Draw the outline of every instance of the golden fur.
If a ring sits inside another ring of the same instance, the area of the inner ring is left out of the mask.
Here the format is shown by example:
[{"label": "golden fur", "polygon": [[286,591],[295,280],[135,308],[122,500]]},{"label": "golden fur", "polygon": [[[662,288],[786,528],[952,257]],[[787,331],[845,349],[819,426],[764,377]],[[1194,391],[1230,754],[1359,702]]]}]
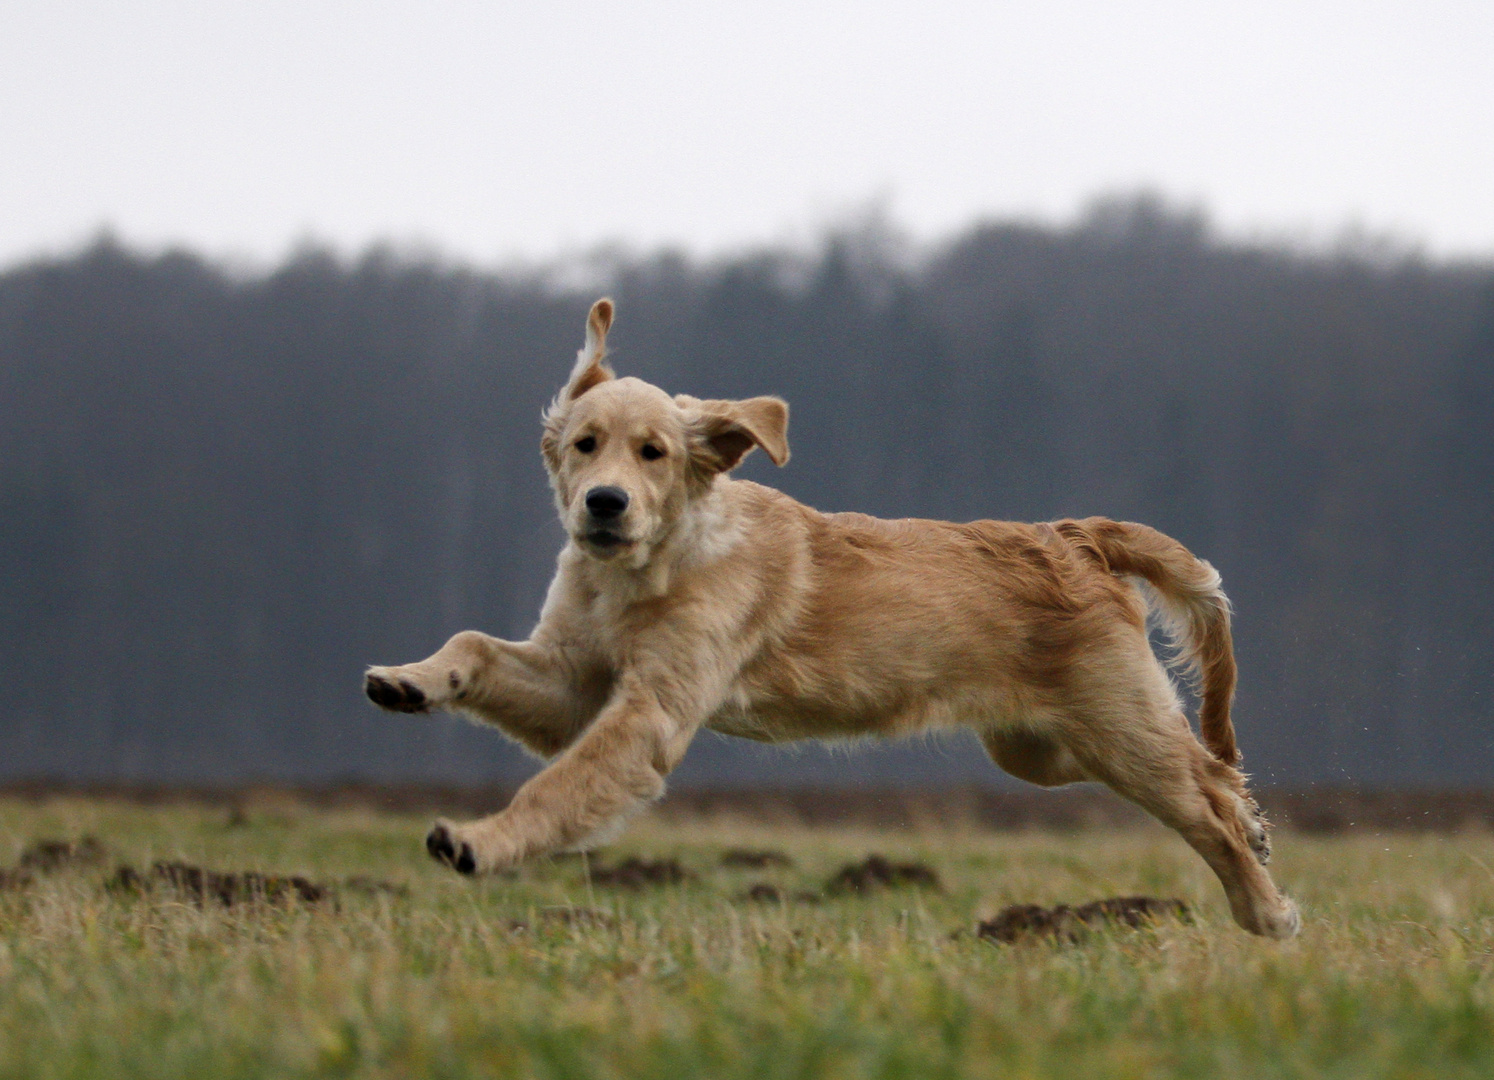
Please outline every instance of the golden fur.
[{"label": "golden fur", "polygon": [[[586,341],[568,383],[545,414],[542,449],[568,542],[531,639],[516,644],[466,630],[422,663],[368,669],[365,690],[381,706],[409,712],[444,707],[497,727],[551,764],[521,788],[507,809],[477,822],[436,824],[427,842],[432,854],[466,873],[493,871],[543,853],[593,843],[659,794],[700,727],[765,741],[905,734],[936,728],[971,728],[1003,769],[1037,785],[1099,780],[1178,831],[1219,875],[1237,923],[1254,933],[1286,938],[1298,931],[1298,914],[1264,870],[1268,836],[1240,772],[1229,710],[1235,681],[1228,608],[1215,571],[1175,541],[1145,526],[1095,518],[1035,525],[988,521],[965,524],[820,513],[774,490],[727,475],[756,446],[780,464],[788,460],[787,407],[781,400],[702,401],[614,375],[604,358],[613,305],[602,299],[590,310]],[[1191,731],[1170,677],[1147,643],[1148,606],[1155,608],[1200,684],[1202,745]]]}]

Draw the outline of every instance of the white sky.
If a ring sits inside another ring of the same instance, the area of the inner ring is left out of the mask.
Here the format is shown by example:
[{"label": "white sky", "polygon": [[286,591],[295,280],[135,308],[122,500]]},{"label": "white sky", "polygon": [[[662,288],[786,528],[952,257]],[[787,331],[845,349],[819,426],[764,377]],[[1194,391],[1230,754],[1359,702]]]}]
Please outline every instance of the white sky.
[{"label": "white sky", "polygon": [[126,3],[0,0],[0,263],[76,246],[106,223],[127,240],[152,246],[181,241],[214,254],[272,260],[310,236],[351,251],[379,238],[424,243],[480,263],[548,257],[615,241],[644,249],[668,242],[702,254],[811,236],[826,223],[878,202],[917,238],[939,238],[985,216],[1069,220],[1092,195],[1147,187],[1207,208],[1223,230],[1325,240],[1349,225],[1423,244],[1432,254],[1494,256],[1494,3],[1165,1],[949,3],[513,3],[269,0]]}]

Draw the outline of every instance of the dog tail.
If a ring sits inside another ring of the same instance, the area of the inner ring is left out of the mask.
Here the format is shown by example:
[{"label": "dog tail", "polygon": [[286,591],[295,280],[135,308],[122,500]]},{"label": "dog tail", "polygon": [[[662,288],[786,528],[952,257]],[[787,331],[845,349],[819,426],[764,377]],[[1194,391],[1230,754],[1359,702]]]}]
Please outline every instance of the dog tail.
[{"label": "dog tail", "polygon": [[1150,585],[1162,626],[1175,650],[1175,662],[1195,680],[1201,695],[1199,725],[1204,743],[1219,761],[1232,766],[1240,762],[1231,716],[1237,677],[1232,641],[1229,602],[1221,588],[1220,574],[1207,562],[1196,557],[1179,542],[1148,526],[1092,517],[1083,521],[1061,523],[1059,529],[1072,541],[1090,549],[1112,573],[1139,577]]}]

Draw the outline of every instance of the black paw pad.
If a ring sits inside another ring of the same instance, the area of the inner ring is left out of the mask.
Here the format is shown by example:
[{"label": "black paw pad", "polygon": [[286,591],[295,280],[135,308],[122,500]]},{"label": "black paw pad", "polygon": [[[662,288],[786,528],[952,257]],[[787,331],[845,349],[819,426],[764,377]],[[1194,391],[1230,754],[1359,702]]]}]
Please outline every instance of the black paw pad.
[{"label": "black paw pad", "polygon": [[461,874],[470,876],[476,872],[476,863],[474,854],[470,845],[464,842],[459,845],[459,850],[453,867]]},{"label": "black paw pad", "polygon": [[392,711],[411,712],[424,711],[428,705],[426,694],[408,680],[401,680],[396,684],[376,675],[368,674],[365,679],[365,692],[369,699],[381,707]]},{"label": "black paw pad", "polygon": [[475,855],[469,842],[455,840],[445,825],[435,825],[426,838],[426,848],[433,858],[464,875],[473,875],[477,869]]},{"label": "black paw pad", "polygon": [[394,688],[388,683],[379,677],[370,674],[365,677],[365,692],[368,698],[375,704],[385,708],[392,708]]},{"label": "black paw pad", "polygon": [[449,865],[453,862],[455,855],[455,845],[446,827],[442,825],[436,825],[429,833],[426,838],[426,845],[428,853],[438,861]]}]

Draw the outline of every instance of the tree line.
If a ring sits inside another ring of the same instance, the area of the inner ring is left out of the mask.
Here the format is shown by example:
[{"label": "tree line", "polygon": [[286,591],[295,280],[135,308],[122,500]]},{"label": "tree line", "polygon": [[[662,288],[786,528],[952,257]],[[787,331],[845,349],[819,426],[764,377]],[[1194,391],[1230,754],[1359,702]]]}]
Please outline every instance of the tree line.
[{"label": "tree line", "polygon": [[[1105,203],[1073,227],[986,223],[912,259],[890,250],[872,229],[834,234],[815,252],[765,251],[705,262],[666,253],[609,260],[583,288],[560,273],[485,272],[378,248],[352,260],[309,248],[266,273],[246,274],[187,252],[141,254],[105,238],[76,254],[12,267],[0,283],[0,776],[175,778],[516,777],[530,768],[498,739],[451,722],[383,717],[360,699],[361,666],[421,658],[462,627],[522,638],[531,627],[561,539],[538,453],[538,414],[568,372],[589,302],[604,289],[619,301],[613,360],[619,370],[703,398],[777,393],[791,402],[793,462],[780,472],[756,456],[742,472],[821,508],[902,517],[1046,519],[1097,514],[1153,523],[1217,565],[1234,604],[1242,680],[1236,718],[1250,771],[1266,782],[1490,784],[1494,767],[1494,265],[1225,242],[1196,217],[1142,198]],[[966,743],[851,756],[778,754],[708,739],[692,752],[685,779],[931,780],[995,775]]]}]

